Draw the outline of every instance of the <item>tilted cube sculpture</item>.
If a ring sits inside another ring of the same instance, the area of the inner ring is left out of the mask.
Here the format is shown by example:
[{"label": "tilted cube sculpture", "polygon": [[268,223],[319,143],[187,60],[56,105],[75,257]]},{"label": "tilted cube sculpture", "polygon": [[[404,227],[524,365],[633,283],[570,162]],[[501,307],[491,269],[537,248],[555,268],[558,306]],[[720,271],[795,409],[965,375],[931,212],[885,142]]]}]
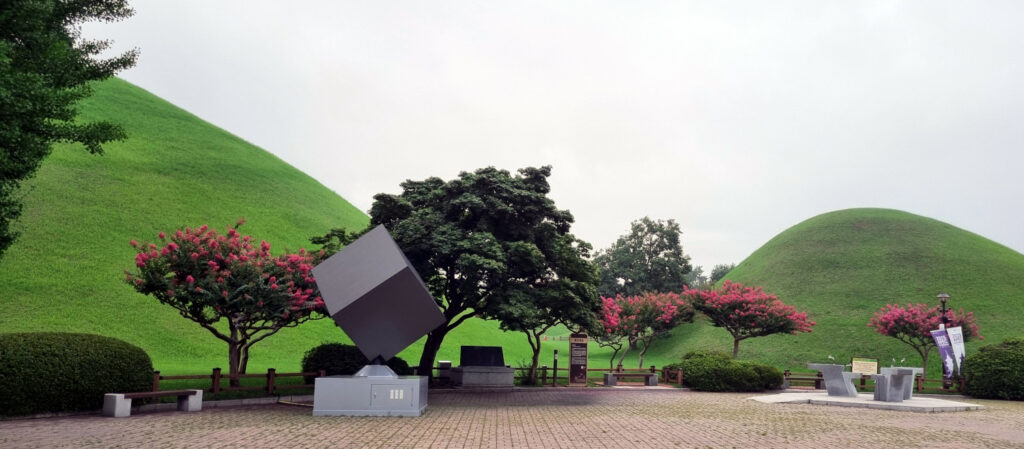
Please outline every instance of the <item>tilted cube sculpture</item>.
[{"label": "tilted cube sculpture", "polygon": [[427,376],[398,376],[383,363],[445,321],[444,317],[419,275],[383,226],[378,226],[314,268],[313,274],[329,314],[371,363],[353,376],[330,376],[316,379],[313,416],[380,416],[419,416],[427,405]]}]

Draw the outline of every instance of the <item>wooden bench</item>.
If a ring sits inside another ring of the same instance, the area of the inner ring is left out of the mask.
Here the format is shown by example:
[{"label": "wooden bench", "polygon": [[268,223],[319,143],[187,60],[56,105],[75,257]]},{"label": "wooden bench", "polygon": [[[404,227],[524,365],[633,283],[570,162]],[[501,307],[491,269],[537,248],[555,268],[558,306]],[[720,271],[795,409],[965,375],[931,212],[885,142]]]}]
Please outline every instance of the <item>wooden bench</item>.
[{"label": "wooden bench", "polygon": [[604,385],[609,386],[613,386],[617,384],[617,379],[627,377],[643,377],[645,386],[658,386],[658,373],[642,373],[638,372],[634,373],[618,372],[609,372],[604,374]]},{"label": "wooden bench", "polygon": [[104,395],[103,416],[112,417],[130,417],[131,403],[132,399],[154,398],[168,396],[177,396],[177,410],[189,412],[201,411],[202,407],[202,390],[167,390],[163,391],[140,392],[124,393],[112,393]]}]

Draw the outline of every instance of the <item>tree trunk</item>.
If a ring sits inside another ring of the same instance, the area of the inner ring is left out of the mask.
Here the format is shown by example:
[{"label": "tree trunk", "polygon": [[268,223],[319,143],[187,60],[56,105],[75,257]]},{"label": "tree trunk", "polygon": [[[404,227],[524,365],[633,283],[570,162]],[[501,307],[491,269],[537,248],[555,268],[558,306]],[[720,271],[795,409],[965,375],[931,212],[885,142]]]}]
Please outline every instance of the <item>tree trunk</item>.
[{"label": "tree trunk", "polygon": [[927,362],[928,356],[930,352],[931,346],[925,351],[915,347],[922,359],[922,379],[927,379],[926,375],[927,371],[927,366],[928,366]]},{"label": "tree trunk", "polygon": [[621,348],[613,348],[614,350],[610,358],[609,363],[609,371],[613,371],[614,369],[614,365],[616,356]]},{"label": "tree trunk", "polygon": [[643,347],[638,355],[638,368],[643,369],[643,359],[645,354],[649,348],[651,343],[653,340],[653,335],[643,339]]},{"label": "tree trunk", "polygon": [[424,376],[433,377],[433,367],[437,353],[447,332],[447,323],[445,323],[428,333],[426,342],[425,342],[417,370],[417,375]]},{"label": "tree trunk", "polygon": [[239,365],[241,357],[241,344],[236,341],[228,343],[229,359],[229,385],[232,387],[239,387],[239,380],[237,376],[239,373]]},{"label": "tree trunk", "polygon": [[628,346],[624,348],[621,356],[619,360],[618,365],[622,365],[624,359],[628,353],[630,348]]},{"label": "tree trunk", "polygon": [[239,371],[238,369],[239,374],[245,374],[247,371],[247,363],[249,359],[249,350],[252,344],[244,344],[241,350],[241,354],[239,362]]},{"label": "tree trunk", "polygon": [[532,364],[529,373],[529,377],[528,379],[529,385],[536,385],[537,381],[537,374],[539,362],[539,357],[541,349],[541,342],[539,336],[536,339],[536,347],[531,340],[531,347],[533,351],[532,360]]},{"label": "tree trunk", "polygon": [[739,339],[734,339],[733,352],[733,359],[736,359],[738,356],[739,345],[741,340]]}]

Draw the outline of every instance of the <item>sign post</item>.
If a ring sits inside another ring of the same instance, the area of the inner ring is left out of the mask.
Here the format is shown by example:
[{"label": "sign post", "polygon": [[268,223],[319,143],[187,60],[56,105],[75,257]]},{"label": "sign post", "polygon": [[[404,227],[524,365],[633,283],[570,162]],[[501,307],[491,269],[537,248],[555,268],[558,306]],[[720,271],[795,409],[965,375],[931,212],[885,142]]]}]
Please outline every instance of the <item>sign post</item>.
[{"label": "sign post", "polygon": [[572,333],[570,337],[570,383],[587,383],[587,378],[588,340],[588,335],[584,333]]}]

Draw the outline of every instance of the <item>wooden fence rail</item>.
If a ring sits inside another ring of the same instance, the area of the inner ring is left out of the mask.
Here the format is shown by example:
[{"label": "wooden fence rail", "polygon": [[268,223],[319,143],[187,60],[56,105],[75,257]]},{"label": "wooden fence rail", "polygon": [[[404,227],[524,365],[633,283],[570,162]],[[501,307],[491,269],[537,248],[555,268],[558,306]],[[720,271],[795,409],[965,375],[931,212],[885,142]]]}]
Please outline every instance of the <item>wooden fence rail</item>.
[{"label": "wooden fence rail", "polygon": [[[217,393],[224,391],[264,390],[269,394],[274,394],[276,390],[313,387],[313,384],[306,383],[291,385],[277,385],[277,378],[284,377],[321,377],[326,376],[326,372],[322,370],[315,372],[279,373],[273,368],[269,368],[265,374],[254,374],[222,375],[220,368],[214,368],[210,375],[161,375],[159,371],[154,371],[153,380],[153,391],[160,391],[160,380],[187,380],[210,379],[211,385],[206,391]],[[263,385],[245,386],[231,386],[225,387],[221,385],[223,379],[231,380],[246,379],[249,378],[262,378],[267,379]]]},{"label": "wooden fence rail", "polygon": [[[272,395],[278,390],[313,387],[313,383],[306,383],[287,385],[277,385],[277,379],[284,377],[324,377],[327,373],[323,370],[316,372],[279,373],[273,368],[268,369],[266,373],[250,374],[241,374],[233,376],[221,374],[221,368],[214,368],[210,374],[182,375],[161,375],[159,371],[154,371],[152,391],[160,391],[161,380],[191,380],[210,379],[210,386],[206,391],[213,393],[228,391],[263,390]],[[653,364],[649,368],[625,369],[620,366],[613,370],[601,368],[587,368],[587,381],[600,382],[603,374],[608,372],[637,373],[658,373],[660,383],[682,386],[685,378],[683,370],[663,367],[660,371]],[[824,380],[820,372],[794,372],[784,370],[783,388],[799,388],[824,389]],[[569,368],[563,367],[554,368],[543,365],[538,368],[537,377],[541,385],[556,384],[559,379],[567,380],[569,376]],[[915,377],[916,392],[947,392],[951,390],[944,384],[942,379],[926,379],[919,376]],[[223,380],[261,378],[266,380],[262,385],[236,386],[221,386]],[[874,380],[868,375],[862,375],[855,384],[860,392],[874,388]],[[516,378],[522,380],[528,377],[530,367],[515,367]],[[964,385],[962,379],[958,387],[962,392]],[[443,369],[439,365],[433,369],[437,371]]]}]

